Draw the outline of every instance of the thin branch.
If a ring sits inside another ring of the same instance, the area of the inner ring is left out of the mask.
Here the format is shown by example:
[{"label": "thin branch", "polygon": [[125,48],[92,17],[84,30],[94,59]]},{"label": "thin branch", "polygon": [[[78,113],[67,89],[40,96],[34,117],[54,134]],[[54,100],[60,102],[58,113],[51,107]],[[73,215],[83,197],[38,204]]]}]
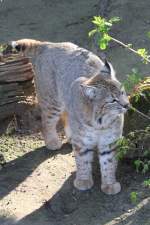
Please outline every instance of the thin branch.
[{"label": "thin branch", "polygon": [[140,57],[141,57],[145,60],[150,63],[150,60],[142,56],[138,53],[139,52],[135,50],[132,48],[128,46],[130,45],[125,44],[117,39],[116,39],[111,36],[110,36],[113,41],[124,47],[128,49],[139,56]]},{"label": "thin branch", "polygon": [[129,108],[133,110],[139,114],[143,117],[149,120],[150,120],[150,117],[146,115],[132,106],[129,106]]}]

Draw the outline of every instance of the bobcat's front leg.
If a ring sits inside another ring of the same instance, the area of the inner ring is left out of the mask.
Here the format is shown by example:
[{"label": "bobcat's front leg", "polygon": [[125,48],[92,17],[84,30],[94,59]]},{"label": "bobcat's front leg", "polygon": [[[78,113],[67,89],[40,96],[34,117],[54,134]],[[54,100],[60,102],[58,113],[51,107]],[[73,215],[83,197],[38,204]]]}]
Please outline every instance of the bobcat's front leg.
[{"label": "bobcat's front leg", "polygon": [[92,165],[93,155],[93,151],[94,150],[83,147],[79,147],[79,146],[75,144],[73,147],[75,155],[76,165],[77,169],[76,173],[76,177],[74,181],[74,185],[77,189],[82,190],[86,190],[90,189],[93,185],[92,172]]},{"label": "bobcat's front leg", "polygon": [[117,194],[121,189],[120,183],[116,181],[116,170],[117,166],[116,151],[115,153],[116,148],[112,147],[110,146],[112,145],[108,145],[106,146],[99,146],[99,159],[101,171],[101,189],[104,193],[109,194]]}]

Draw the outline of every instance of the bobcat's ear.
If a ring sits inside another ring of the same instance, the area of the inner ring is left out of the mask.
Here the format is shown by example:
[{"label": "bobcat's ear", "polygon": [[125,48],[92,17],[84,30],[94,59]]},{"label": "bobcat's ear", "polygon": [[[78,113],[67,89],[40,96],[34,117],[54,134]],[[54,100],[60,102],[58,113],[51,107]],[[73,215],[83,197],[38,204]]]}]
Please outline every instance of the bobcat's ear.
[{"label": "bobcat's ear", "polygon": [[80,84],[80,87],[83,94],[85,96],[91,100],[95,98],[96,97],[97,89],[95,87],[84,84]]},{"label": "bobcat's ear", "polygon": [[111,63],[109,62],[105,59],[105,61],[104,65],[101,70],[100,73],[104,78],[112,79],[116,79],[115,75],[115,71]]}]

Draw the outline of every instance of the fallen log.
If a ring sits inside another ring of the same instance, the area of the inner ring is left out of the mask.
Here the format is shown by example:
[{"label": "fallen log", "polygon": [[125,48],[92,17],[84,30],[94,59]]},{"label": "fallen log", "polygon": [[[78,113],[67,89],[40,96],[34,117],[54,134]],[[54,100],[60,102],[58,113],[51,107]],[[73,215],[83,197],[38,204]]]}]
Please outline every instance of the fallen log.
[{"label": "fallen log", "polygon": [[2,123],[2,120],[14,115],[17,110],[17,106],[19,102],[25,100],[27,97],[35,94],[34,84],[33,79],[34,75],[34,71],[32,65],[29,58],[18,55],[11,55],[9,56],[0,58],[0,123]]}]

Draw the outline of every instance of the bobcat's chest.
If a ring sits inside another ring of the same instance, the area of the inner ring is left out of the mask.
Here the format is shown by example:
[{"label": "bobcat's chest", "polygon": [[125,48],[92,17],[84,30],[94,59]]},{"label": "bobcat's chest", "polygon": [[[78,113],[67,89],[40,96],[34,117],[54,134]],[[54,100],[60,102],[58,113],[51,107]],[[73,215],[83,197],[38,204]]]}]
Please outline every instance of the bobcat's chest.
[{"label": "bobcat's chest", "polygon": [[87,127],[85,128],[83,133],[81,134],[83,143],[88,146],[91,147],[99,146],[99,145],[103,146],[108,145],[115,142],[117,140],[122,136],[122,131],[123,121],[122,116],[121,116],[117,118],[112,125],[107,128],[103,129],[95,129],[94,127],[92,128]]},{"label": "bobcat's chest", "polygon": [[82,140],[83,143],[90,148],[96,147],[98,142],[98,140],[99,132],[93,128],[85,128],[83,135],[81,136]]}]

